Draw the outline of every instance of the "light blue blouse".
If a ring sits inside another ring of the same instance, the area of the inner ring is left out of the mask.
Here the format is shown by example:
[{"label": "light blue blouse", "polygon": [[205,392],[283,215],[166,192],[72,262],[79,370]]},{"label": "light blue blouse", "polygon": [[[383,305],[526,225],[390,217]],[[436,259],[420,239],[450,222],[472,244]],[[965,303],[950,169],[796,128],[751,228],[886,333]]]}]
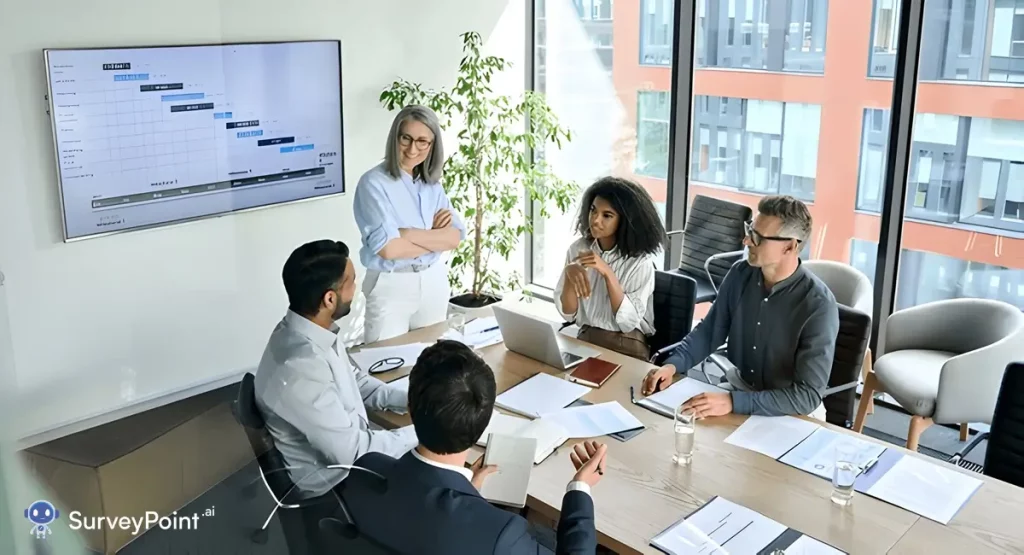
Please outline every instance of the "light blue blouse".
[{"label": "light blue blouse", "polygon": [[[434,215],[440,209],[452,210],[451,204],[441,184],[428,184],[403,172],[400,179],[392,179],[381,164],[366,172],[360,179],[357,185],[354,198],[354,214],[361,236],[360,261],[369,270],[389,272],[415,265],[432,265],[440,259],[442,253],[432,252],[410,259],[386,260],[376,254],[390,241],[400,237],[399,228],[431,229]],[[459,216],[452,211],[452,226],[460,230],[460,239],[464,239],[466,234],[464,224]]]}]

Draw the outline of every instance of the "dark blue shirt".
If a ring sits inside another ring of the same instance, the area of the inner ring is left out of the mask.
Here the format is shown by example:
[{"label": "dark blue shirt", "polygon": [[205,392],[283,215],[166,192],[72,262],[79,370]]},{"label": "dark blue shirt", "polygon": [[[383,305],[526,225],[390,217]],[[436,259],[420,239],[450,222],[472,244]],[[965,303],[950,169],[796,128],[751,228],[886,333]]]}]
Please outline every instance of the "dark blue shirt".
[{"label": "dark blue shirt", "polygon": [[761,270],[739,260],[729,271],[707,316],[687,336],[665,362],[684,372],[702,361],[728,340],[727,357],[754,392],[735,391],[731,393],[734,413],[772,416],[811,414],[820,404],[829,379],[839,327],[838,307],[834,297],[825,284],[800,264],[795,273],[766,291]]}]

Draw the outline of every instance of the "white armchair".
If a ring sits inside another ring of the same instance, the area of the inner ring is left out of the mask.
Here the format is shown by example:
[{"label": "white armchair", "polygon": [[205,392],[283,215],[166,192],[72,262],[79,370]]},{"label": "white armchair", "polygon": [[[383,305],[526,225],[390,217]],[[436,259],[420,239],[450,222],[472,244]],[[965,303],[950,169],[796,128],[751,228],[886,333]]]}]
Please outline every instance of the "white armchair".
[{"label": "white armchair", "polygon": [[825,283],[836,299],[837,303],[864,313],[870,317],[873,313],[873,292],[871,283],[868,277],[852,266],[839,262],[827,260],[811,260],[801,263],[805,268]]},{"label": "white armchair", "polygon": [[886,352],[875,361],[873,372],[868,374],[854,427],[855,431],[861,432],[873,392],[886,392],[913,415],[908,433],[907,448],[916,451],[921,433],[933,423],[961,425],[961,440],[966,440],[968,422],[990,423],[1004,370],[1010,362],[1024,358],[1024,313],[1005,302],[981,299],[956,299],[934,302],[896,312],[887,319],[884,347]]}]

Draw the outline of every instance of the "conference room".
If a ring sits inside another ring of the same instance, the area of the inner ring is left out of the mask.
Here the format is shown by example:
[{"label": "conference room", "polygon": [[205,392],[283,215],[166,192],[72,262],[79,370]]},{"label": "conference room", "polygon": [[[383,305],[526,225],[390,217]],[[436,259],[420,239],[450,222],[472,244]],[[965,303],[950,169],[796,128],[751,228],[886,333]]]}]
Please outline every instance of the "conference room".
[{"label": "conference room", "polygon": [[1024,275],[1024,2],[1017,0],[525,0],[408,2],[134,1],[0,1],[0,162],[7,176],[0,188],[0,543],[3,554],[636,553],[1024,553]]}]

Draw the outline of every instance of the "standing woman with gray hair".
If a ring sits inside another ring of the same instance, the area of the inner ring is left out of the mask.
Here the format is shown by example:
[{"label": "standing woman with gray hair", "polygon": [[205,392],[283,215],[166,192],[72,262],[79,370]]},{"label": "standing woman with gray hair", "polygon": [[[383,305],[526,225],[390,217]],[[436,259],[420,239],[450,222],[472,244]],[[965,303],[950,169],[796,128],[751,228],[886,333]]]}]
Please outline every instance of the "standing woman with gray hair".
[{"label": "standing woman with gray hair", "polygon": [[443,253],[455,249],[465,236],[464,224],[453,210],[440,181],[444,159],[440,127],[435,113],[425,106],[411,105],[401,110],[394,119],[386,144],[384,161],[365,173],[358,182],[354,200],[355,219],[361,234],[360,261],[368,271],[362,289],[366,297],[365,341],[369,343],[398,336],[413,330],[443,321],[446,316],[450,291]]}]

